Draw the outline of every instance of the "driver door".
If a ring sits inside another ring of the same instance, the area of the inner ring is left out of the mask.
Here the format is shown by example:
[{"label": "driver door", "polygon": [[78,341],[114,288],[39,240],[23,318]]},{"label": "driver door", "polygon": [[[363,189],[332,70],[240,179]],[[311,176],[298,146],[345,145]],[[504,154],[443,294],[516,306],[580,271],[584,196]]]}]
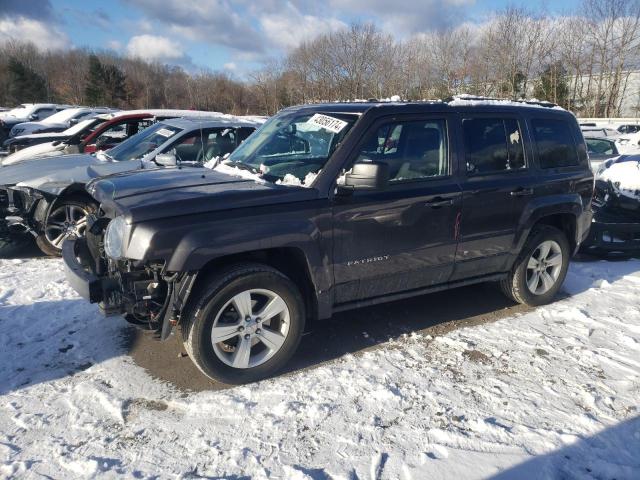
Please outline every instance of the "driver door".
[{"label": "driver door", "polygon": [[453,271],[457,241],[458,224],[462,198],[461,188],[457,179],[449,136],[450,119],[448,115],[395,117],[391,120],[379,122],[365,138],[353,161],[363,162],[370,161],[383,162],[389,165],[390,179],[387,187],[380,190],[354,190],[352,195],[334,197],[333,216],[335,299],[336,304],[382,296],[444,283],[448,281]]}]

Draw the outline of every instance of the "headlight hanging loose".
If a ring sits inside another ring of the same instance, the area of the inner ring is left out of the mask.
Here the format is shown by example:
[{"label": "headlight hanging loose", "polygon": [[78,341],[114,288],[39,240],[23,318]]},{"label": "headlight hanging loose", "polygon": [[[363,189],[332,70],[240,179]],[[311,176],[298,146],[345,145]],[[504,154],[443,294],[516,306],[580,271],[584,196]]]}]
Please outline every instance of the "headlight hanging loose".
[{"label": "headlight hanging loose", "polygon": [[126,223],[124,217],[118,216],[108,224],[105,234],[104,245],[105,253],[111,258],[116,260],[122,258],[123,254],[124,238],[126,227]]}]

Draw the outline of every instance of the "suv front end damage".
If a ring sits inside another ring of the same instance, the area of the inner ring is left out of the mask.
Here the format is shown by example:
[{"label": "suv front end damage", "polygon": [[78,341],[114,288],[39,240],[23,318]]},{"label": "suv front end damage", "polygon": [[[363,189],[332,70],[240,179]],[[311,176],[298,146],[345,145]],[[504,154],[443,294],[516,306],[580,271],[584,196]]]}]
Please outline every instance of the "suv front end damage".
[{"label": "suv front end damage", "polygon": [[144,330],[155,331],[161,340],[165,340],[171,334],[173,326],[178,324],[182,310],[196,278],[196,273],[167,272],[163,262],[145,262],[129,259],[112,259],[105,252],[105,232],[110,220],[105,217],[98,218],[92,214],[89,219],[86,237],[67,240],[63,243],[62,254],[66,267],[67,279],[73,288],[84,298],[92,303],[98,303],[104,316],[123,315],[128,322]]}]

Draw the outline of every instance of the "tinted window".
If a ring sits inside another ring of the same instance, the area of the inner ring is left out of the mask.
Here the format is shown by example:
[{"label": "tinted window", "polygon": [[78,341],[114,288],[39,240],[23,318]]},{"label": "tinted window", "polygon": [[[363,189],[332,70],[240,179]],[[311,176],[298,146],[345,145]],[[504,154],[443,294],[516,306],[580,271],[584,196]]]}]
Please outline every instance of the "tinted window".
[{"label": "tinted window", "polygon": [[387,163],[390,167],[390,182],[398,182],[447,175],[449,171],[446,122],[442,120],[431,120],[427,121],[397,122],[385,124],[365,140],[356,161],[379,161]]},{"label": "tinted window", "polygon": [[608,155],[617,153],[614,143],[610,141],[597,139],[586,139],[588,153],[593,154],[604,154]]},{"label": "tinted window", "polygon": [[554,168],[578,165],[579,161],[575,143],[568,123],[560,120],[537,119],[532,121],[533,129],[533,134],[536,144],[541,168]]},{"label": "tinted window", "polygon": [[471,173],[486,173],[520,169],[525,167],[525,161],[522,132],[517,119],[499,119],[477,118],[475,119],[464,119],[463,124],[463,132],[465,147],[467,171]]}]

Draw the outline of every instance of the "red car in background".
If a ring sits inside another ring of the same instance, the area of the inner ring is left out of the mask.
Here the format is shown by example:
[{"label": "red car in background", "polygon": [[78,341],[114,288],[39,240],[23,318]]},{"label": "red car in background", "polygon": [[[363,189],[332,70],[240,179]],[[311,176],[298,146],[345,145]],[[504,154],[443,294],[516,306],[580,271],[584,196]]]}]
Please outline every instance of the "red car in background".
[{"label": "red car in background", "polygon": [[[26,136],[21,143],[14,144],[9,146],[9,155],[0,161],[3,166],[9,165],[36,158],[47,157],[79,153],[92,153],[97,151],[109,149],[154,123],[166,119],[187,116],[209,116],[213,112],[199,112],[180,110],[152,110],[121,111],[114,113],[99,115],[91,119],[86,120],[63,132],[56,134],[37,134]],[[69,131],[70,135],[63,135]],[[20,136],[15,138],[20,141]]]}]

